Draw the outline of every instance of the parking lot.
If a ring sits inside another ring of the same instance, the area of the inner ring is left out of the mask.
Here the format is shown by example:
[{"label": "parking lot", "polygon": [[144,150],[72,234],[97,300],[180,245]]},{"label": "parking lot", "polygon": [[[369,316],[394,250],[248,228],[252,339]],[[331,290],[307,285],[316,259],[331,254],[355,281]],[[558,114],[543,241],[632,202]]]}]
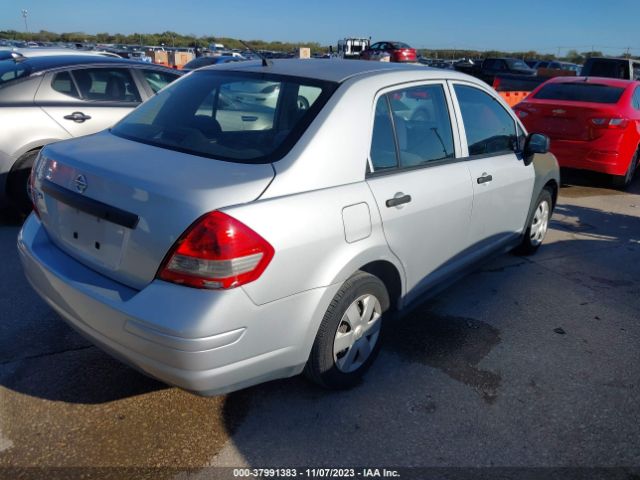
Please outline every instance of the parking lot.
[{"label": "parking lot", "polygon": [[37,297],[24,279],[14,244],[20,226],[5,218],[0,229],[0,248],[3,252],[0,279],[0,467],[145,467],[198,468],[206,466],[314,466],[619,467],[640,465],[640,402],[640,179],[626,192],[600,187],[598,178],[579,176],[563,187],[547,240],[538,254],[528,258],[506,255],[495,259],[401,320],[388,325],[381,355],[362,385],[346,392],[326,392],[299,377],[277,381],[224,396],[204,398],[153,381],[111,358],[70,329]]}]

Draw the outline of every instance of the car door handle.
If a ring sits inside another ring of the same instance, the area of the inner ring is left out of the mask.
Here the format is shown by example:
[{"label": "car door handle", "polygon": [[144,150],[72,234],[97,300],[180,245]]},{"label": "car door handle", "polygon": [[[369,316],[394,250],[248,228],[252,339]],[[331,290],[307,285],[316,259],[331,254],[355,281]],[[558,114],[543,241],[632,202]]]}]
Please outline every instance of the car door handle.
[{"label": "car door handle", "polygon": [[86,115],[82,112],[76,111],[78,112],[73,112],[72,114],[64,116],[64,119],[71,120],[77,123],[82,123],[87,120],[91,119],[91,116],[87,115]]},{"label": "car door handle", "polygon": [[403,204],[411,202],[412,199],[410,195],[406,195],[401,192],[398,192],[394,197],[385,201],[386,206],[390,208],[399,206]]},{"label": "car door handle", "polygon": [[483,173],[478,179],[477,177],[477,182],[478,184],[482,184],[487,183],[492,181],[492,175],[486,174],[488,173]]}]

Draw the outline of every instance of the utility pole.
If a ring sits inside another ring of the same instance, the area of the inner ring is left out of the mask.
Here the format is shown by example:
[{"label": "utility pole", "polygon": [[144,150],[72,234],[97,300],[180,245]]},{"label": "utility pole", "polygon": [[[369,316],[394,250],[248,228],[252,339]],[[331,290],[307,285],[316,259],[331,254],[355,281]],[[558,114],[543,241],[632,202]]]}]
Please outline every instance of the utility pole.
[{"label": "utility pole", "polygon": [[29,33],[28,24],[27,20],[28,12],[26,9],[22,9],[21,12],[22,15],[24,19],[25,25],[25,29],[27,33]]}]

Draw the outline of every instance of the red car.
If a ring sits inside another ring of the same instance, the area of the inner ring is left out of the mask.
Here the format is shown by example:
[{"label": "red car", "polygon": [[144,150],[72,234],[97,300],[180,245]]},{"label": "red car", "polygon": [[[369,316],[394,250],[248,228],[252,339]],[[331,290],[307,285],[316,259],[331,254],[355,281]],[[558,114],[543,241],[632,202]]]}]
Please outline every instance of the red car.
[{"label": "red car", "polygon": [[557,77],[546,82],[533,91],[524,101],[516,105],[514,109],[529,131],[546,134],[551,140],[551,152],[556,156],[561,167],[592,170],[614,176],[614,183],[625,188],[631,181],[637,167],[640,150],[640,82],[636,81],[593,77]]},{"label": "red car", "polygon": [[391,62],[413,62],[417,61],[417,57],[416,50],[405,43],[394,41],[383,41],[372,44],[368,49],[360,53],[360,58],[366,60],[373,60],[380,61],[384,56],[388,55]]}]

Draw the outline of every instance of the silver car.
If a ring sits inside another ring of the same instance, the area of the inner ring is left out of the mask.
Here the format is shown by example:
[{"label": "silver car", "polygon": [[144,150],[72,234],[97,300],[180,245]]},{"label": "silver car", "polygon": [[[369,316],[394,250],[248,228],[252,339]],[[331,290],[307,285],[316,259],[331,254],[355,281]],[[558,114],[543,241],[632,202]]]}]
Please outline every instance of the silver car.
[{"label": "silver car", "polygon": [[[30,177],[35,209],[19,233],[18,246],[25,273],[33,287],[68,323],[112,355],[161,380],[201,394],[216,394],[303,372],[325,387],[342,388],[354,385],[374,361],[389,312],[409,308],[489,256],[514,249],[532,254],[543,242],[559,186],[558,164],[548,150],[548,138],[528,133],[508,106],[485,83],[457,72],[406,65],[357,61],[275,60],[271,63],[247,62],[200,69],[179,79],[107,131],[43,148]],[[260,128],[246,128],[225,110],[229,102],[219,102],[220,93],[234,89],[234,84],[277,82],[279,95],[270,115],[254,102],[242,106],[240,121],[250,125],[260,120]],[[312,92],[308,108],[297,100],[302,91]]]},{"label": "silver car", "polygon": [[36,56],[29,58],[7,59],[0,61],[0,156],[0,206],[9,204],[27,213],[32,206],[26,188],[29,173],[37,153],[44,145],[56,141],[98,132],[114,124],[137,106],[167,84],[179,77],[181,73],[165,67],[148,65],[119,58],[113,58],[96,55],[81,55],[77,51],[69,50],[75,54]]}]

